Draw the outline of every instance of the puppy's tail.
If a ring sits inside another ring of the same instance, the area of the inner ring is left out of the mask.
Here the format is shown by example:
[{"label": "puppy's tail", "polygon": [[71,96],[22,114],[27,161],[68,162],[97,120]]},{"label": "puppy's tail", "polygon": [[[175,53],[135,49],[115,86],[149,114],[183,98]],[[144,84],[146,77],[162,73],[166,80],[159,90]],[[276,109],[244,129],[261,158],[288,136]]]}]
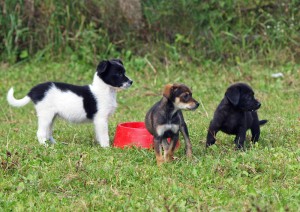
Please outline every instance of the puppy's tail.
[{"label": "puppy's tail", "polygon": [[260,120],[259,123],[259,125],[263,125],[267,123],[269,121],[267,120]]},{"label": "puppy's tail", "polygon": [[20,99],[16,99],[14,96],[14,89],[12,88],[8,91],[7,96],[7,100],[9,104],[15,107],[20,107],[24,106],[29,103],[31,99],[29,98],[31,97],[25,96],[24,98]]}]

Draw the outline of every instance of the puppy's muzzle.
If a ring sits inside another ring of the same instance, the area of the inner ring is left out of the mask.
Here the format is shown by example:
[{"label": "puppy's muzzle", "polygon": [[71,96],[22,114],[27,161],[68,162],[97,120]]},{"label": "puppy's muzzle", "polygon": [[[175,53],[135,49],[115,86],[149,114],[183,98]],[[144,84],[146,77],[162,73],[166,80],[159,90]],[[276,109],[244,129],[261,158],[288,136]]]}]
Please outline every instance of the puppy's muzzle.
[{"label": "puppy's muzzle", "polygon": [[261,103],[259,102],[257,102],[256,105],[255,110],[257,110],[261,107]]},{"label": "puppy's muzzle", "polygon": [[261,103],[257,101],[254,103],[253,101],[253,104],[247,109],[245,110],[248,111],[254,111],[258,110],[261,106]]},{"label": "puppy's muzzle", "polygon": [[199,107],[199,103],[197,102],[195,102],[192,107],[188,108],[191,110],[195,110]]},{"label": "puppy's muzzle", "polygon": [[129,79],[127,82],[123,83],[121,87],[122,89],[126,89],[130,87],[133,83],[133,81]]}]

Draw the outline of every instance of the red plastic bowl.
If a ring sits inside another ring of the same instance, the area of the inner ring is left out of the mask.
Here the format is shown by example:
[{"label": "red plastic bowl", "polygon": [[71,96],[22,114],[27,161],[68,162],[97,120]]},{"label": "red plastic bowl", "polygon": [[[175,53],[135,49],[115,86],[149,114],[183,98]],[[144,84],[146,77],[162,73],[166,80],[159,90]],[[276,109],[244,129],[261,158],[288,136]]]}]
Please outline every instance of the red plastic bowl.
[{"label": "red plastic bowl", "polygon": [[[148,131],[145,126],[145,122],[125,122],[127,123],[122,123],[117,125],[116,131],[113,144],[114,147],[124,148],[125,147],[135,146],[137,147],[150,149],[153,148],[153,137]],[[176,148],[178,148],[179,144],[179,142],[178,141]]]}]

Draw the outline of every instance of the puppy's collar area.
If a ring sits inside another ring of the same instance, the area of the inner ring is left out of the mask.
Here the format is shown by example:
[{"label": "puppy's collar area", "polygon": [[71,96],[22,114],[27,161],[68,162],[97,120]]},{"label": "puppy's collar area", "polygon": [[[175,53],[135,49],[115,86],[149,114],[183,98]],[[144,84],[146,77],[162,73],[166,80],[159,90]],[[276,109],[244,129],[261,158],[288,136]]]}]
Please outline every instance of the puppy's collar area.
[{"label": "puppy's collar area", "polygon": [[168,100],[172,101],[168,98],[170,98],[167,94],[163,93],[163,97],[167,100]]},{"label": "puppy's collar area", "polygon": [[175,114],[176,114],[178,110],[179,110],[181,109],[177,108],[173,101],[172,101],[168,98],[164,96],[163,95],[162,103],[166,105],[165,109],[166,109],[167,114],[170,114],[172,118],[174,115]]}]

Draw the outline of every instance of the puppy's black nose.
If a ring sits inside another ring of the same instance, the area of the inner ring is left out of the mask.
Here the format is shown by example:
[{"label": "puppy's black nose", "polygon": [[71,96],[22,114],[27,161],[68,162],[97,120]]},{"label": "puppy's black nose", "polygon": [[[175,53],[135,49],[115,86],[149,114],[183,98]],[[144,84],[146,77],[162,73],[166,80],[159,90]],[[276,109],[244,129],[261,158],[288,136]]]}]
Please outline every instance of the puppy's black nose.
[{"label": "puppy's black nose", "polygon": [[259,101],[257,104],[257,108],[260,108],[261,104]]},{"label": "puppy's black nose", "polygon": [[132,85],[133,83],[133,81],[131,80],[129,80],[129,84]]},{"label": "puppy's black nose", "polygon": [[200,105],[197,101],[196,106],[197,109],[199,105]]}]

